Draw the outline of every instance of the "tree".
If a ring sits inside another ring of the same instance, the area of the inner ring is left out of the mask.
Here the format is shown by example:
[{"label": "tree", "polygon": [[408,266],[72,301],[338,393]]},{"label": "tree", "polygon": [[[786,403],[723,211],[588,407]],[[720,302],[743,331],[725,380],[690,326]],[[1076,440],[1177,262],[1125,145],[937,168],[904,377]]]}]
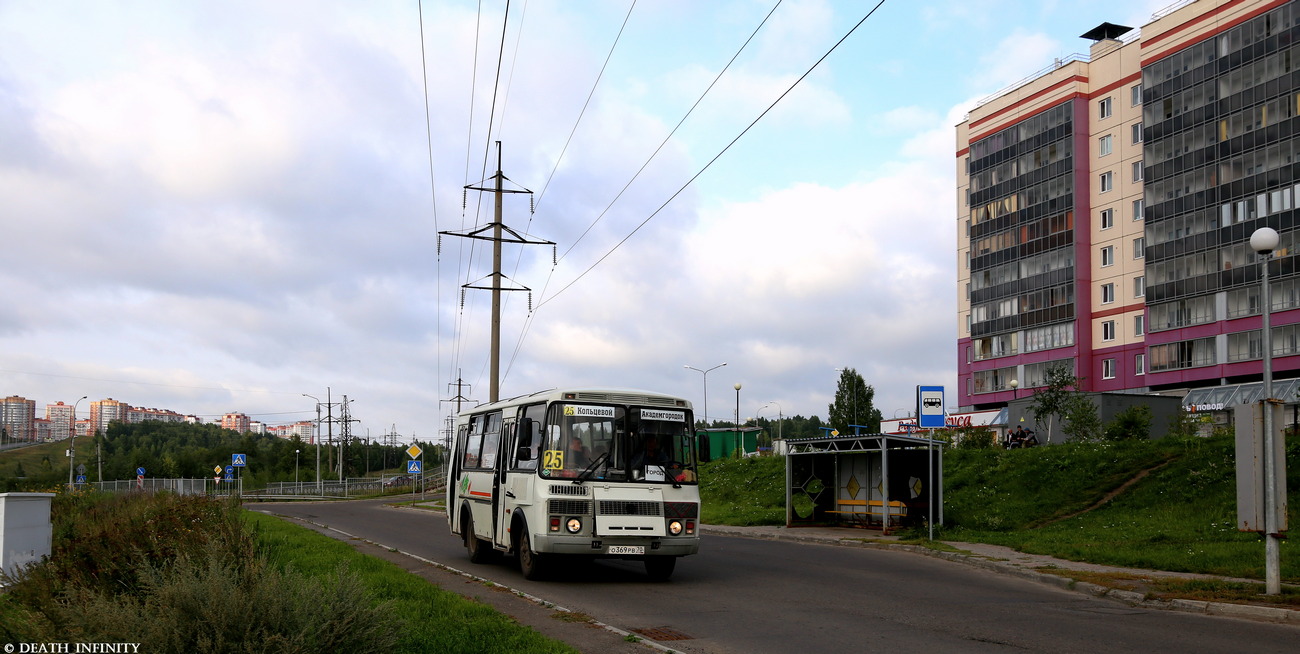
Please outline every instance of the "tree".
[{"label": "tree", "polygon": [[1071,398],[1078,393],[1078,388],[1081,378],[1075,376],[1068,365],[1063,364],[1047,368],[1045,375],[1045,386],[1034,391],[1030,408],[1041,427],[1041,420],[1047,419],[1046,443],[1052,443],[1053,428],[1057,419],[1065,416],[1070,407]]},{"label": "tree", "polygon": [[1096,406],[1086,393],[1075,392],[1068,396],[1063,414],[1062,431],[1068,437],[1075,440],[1084,441],[1098,440],[1102,432],[1102,424]]},{"label": "tree", "polygon": [[874,388],[866,383],[854,368],[841,369],[834,401],[828,408],[828,424],[842,434],[850,434],[854,432],[851,425],[858,425],[864,428],[864,433],[879,433],[882,420],[881,412],[873,406]]}]

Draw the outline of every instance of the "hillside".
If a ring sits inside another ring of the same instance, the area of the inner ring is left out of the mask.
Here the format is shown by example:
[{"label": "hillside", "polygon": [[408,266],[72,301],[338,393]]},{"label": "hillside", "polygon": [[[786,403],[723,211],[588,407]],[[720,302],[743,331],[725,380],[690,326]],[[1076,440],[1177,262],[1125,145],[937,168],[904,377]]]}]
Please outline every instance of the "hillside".
[{"label": "hillside", "polygon": [[[944,458],[946,524],[935,533],[939,540],[995,543],[1025,551],[1096,563],[1256,578],[1263,578],[1263,547],[1260,535],[1236,531],[1234,445],[1230,436],[1206,439],[1063,444],[1021,450],[953,449]],[[718,524],[784,524],[784,469],[779,458],[763,460],[716,462],[702,468],[701,482],[704,522]],[[1295,527],[1300,497],[1300,437],[1288,442],[1288,482],[1291,523]],[[1282,541],[1282,578],[1300,581],[1300,554],[1290,541]]]}]

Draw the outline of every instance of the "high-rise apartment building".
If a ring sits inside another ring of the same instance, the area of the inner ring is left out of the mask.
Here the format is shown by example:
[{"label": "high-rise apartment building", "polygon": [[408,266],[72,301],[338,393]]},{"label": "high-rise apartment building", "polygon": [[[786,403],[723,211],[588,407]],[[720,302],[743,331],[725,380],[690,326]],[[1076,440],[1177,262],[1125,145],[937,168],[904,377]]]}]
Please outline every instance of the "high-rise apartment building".
[{"label": "high-rise apartment building", "polygon": [[1042,384],[1048,367],[1068,364],[1087,390],[1186,393],[1185,405],[1216,409],[1256,398],[1262,373],[1260,263],[1248,240],[1259,227],[1274,227],[1282,238],[1270,264],[1274,370],[1281,383],[1273,395],[1294,401],[1300,368],[1300,275],[1295,264],[1296,212],[1300,191],[1300,3],[1263,0],[1198,0],[1171,5],[1138,29],[1106,23],[1082,35],[1093,42],[1088,55],[1059,60],[1032,78],[979,104],[957,128],[959,403],[966,409],[992,408]]},{"label": "high-rise apartment building", "polygon": [[228,413],[223,415],[221,422],[221,427],[242,434],[250,431],[251,420],[247,415],[240,413]]},{"label": "high-rise apartment building", "polygon": [[60,401],[54,404],[46,404],[45,418],[50,424],[50,438],[54,440],[68,439],[73,434],[75,405],[69,405]]},{"label": "high-rise apartment building", "polygon": [[0,430],[3,430],[6,442],[11,441],[32,441],[36,438],[35,425],[35,401],[14,395],[0,399]]},{"label": "high-rise apartment building", "polygon": [[110,398],[90,403],[90,412],[92,433],[106,433],[109,423],[113,421],[127,422],[131,408],[129,404]]}]

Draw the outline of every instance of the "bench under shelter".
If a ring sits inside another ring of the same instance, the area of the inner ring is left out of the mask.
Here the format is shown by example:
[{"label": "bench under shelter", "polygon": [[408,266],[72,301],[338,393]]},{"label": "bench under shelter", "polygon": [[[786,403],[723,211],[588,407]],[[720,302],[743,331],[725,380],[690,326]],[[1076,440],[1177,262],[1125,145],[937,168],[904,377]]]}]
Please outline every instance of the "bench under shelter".
[{"label": "bench under shelter", "polygon": [[887,535],[894,528],[930,520],[935,524],[943,524],[942,462],[944,442],[911,435],[869,434],[846,436],[831,436],[786,440],[786,527],[841,525],[880,529]]}]

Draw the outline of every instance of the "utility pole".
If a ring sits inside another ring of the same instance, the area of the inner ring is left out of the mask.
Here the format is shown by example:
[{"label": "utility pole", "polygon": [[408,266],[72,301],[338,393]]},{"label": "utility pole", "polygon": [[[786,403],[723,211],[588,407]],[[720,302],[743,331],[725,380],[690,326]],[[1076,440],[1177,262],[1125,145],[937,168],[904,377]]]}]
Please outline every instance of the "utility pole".
[{"label": "utility pole", "polygon": [[[502,283],[504,276],[501,271],[502,243],[507,242],[522,244],[548,244],[554,246],[554,242],[543,240],[533,240],[505,226],[502,221],[503,195],[507,193],[533,193],[527,189],[505,189],[504,182],[508,180],[501,171],[501,142],[496,140],[498,159],[497,169],[492,178],[493,184],[491,188],[481,186],[467,185],[465,189],[494,193],[494,218],[491,224],[462,233],[444,231],[439,234],[491,241],[493,245],[493,267],[490,286],[480,286],[475,283],[465,284],[462,289],[492,290],[491,342],[490,351],[490,403],[499,400],[500,351],[501,291],[532,291],[521,285],[507,288]],[[483,235],[490,230],[491,236]]]}]

